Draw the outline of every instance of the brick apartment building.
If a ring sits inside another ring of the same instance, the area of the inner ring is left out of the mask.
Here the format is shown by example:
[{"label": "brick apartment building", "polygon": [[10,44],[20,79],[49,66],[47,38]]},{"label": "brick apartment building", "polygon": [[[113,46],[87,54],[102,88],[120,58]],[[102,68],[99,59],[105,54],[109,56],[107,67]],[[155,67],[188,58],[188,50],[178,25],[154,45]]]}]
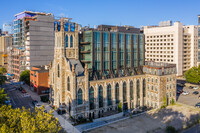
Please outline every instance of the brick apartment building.
[{"label": "brick apartment building", "polygon": [[38,95],[45,94],[49,92],[49,83],[48,85],[49,77],[49,70],[48,66],[34,66],[36,67],[32,67],[32,69],[30,71],[30,82],[31,90],[35,92],[37,92]]}]

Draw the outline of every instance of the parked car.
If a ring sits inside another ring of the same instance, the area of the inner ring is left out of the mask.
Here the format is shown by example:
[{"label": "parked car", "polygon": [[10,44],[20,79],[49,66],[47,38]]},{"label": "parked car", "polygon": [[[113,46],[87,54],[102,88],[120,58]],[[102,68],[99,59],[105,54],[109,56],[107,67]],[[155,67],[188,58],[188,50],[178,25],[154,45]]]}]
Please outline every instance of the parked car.
[{"label": "parked car", "polygon": [[27,93],[26,90],[25,91],[23,88],[22,93]]},{"label": "parked car", "polygon": [[23,97],[30,97],[30,95],[26,93],[25,94],[24,92]]},{"label": "parked car", "polygon": [[33,100],[32,103],[34,106],[39,102],[37,100]]},{"label": "parked car", "polygon": [[35,107],[39,108],[43,105],[40,105],[38,102],[35,106]]},{"label": "parked car", "polygon": [[194,91],[193,94],[196,95],[200,93],[198,91]]},{"label": "parked car", "polygon": [[189,89],[193,89],[193,86],[189,86]]},{"label": "parked car", "polygon": [[66,110],[58,108],[57,111],[58,114],[61,115],[66,113]]},{"label": "parked car", "polygon": [[200,108],[200,102],[195,105],[196,108]]},{"label": "parked car", "polygon": [[199,100],[200,98],[200,94],[198,98]]},{"label": "parked car", "polygon": [[18,87],[17,90],[22,91],[23,90],[22,87]]},{"label": "parked car", "polygon": [[196,86],[192,88],[195,89],[195,90],[200,88],[197,86]]},{"label": "parked car", "polygon": [[185,85],[181,83],[177,83],[178,86],[182,87],[186,86]]},{"label": "parked car", "polygon": [[186,95],[190,94],[188,93],[190,92],[185,91],[181,94]]}]

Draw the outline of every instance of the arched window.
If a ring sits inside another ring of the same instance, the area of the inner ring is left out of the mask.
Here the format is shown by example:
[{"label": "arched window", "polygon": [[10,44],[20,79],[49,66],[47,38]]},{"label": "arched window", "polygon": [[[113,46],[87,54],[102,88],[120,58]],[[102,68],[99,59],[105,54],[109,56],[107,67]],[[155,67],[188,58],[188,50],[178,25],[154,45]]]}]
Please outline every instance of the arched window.
[{"label": "arched window", "polygon": [[67,90],[70,91],[70,78],[68,76],[67,81]]},{"label": "arched window", "polygon": [[126,102],[127,98],[126,87],[127,89],[126,82],[124,82],[123,85],[123,102]]},{"label": "arched window", "polygon": [[54,72],[52,75],[53,85],[54,83]]},{"label": "arched window", "polygon": [[60,68],[58,63],[57,70],[57,76],[60,77]]},{"label": "arched window", "polygon": [[103,107],[103,88],[100,84],[98,91],[99,96],[98,94],[99,97],[99,108]]},{"label": "arched window", "polygon": [[146,80],[144,78],[143,83],[143,97],[146,97]]},{"label": "arched window", "polygon": [[68,47],[68,35],[66,35],[65,40],[65,47]]},{"label": "arched window", "polygon": [[71,34],[70,39],[70,46],[72,49],[73,45],[73,36]]},{"label": "arched window", "polygon": [[116,104],[120,103],[119,102],[119,85],[118,82],[115,86],[115,94]]},{"label": "arched window", "polygon": [[137,83],[137,98],[140,98],[140,82],[138,78]]},{"label": "arched window", "polygon": [[89,90],[89,100],[90,110],[94,109],[94,90],[92,86]]},{"label": "arched window", "polygon": [[111,94],[111,87],[110,83],[107,87],[107,103],[108,107],[110,105],[112,105]]},{"label": "arched window", "polygon": [[82,104],[83,103],[82,98],[82,89],[79,89],[78,92],[78,105]]},{"label": "arched window", "polygon": [[130,95],[132,101],[134,96],[133,87],[133,81],[130,81]]}]

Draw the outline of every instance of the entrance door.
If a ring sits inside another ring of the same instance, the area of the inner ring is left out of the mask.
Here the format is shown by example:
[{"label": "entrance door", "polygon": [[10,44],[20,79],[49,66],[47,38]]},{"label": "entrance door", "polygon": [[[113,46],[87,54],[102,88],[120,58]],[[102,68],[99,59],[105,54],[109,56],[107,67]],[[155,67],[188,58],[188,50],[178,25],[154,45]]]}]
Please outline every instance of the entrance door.
[{"label": "entrance door", "polygon": [[124,104],[123,102],[123,111],[127,111],[128,109],[128,105],[126,101]]}]

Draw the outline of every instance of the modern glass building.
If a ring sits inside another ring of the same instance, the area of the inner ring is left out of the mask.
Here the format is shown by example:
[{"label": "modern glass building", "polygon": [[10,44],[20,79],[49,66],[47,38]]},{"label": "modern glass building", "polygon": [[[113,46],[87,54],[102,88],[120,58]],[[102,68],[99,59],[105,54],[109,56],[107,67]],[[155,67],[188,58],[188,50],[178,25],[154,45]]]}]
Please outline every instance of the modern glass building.
[{"label": "modern glass building", "polygon": [[83,31],[80,40],[80,59],[84,67],[85,62],[86,64],[87,62],[89,68],[90,76],[91,79],[99,79],[113,77],[119,77],[127,75],[133,75],[138,74],[142,72],[141,66],[143,66],[144,62],[144,35],[140,33],[139,29],[131,27],[119,27],[113,26],[101,25],[96,29],[89,29],[85,31]]},{"label": "modern glass building", "polygon": [[13,34],[13,28],[11,23],[4,23],[3,26],[3,32],[8,32],[8,34]]}]

